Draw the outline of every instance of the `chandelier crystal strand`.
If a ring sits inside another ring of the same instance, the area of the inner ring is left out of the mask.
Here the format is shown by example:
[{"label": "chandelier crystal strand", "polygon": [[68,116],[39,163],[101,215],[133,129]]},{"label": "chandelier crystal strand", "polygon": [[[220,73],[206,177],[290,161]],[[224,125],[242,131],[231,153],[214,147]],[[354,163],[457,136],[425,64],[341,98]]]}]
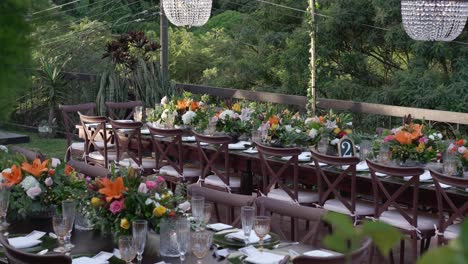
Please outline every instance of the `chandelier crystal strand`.
[{"label": "chandelier crystal strand", "polygon": [[414,40],[431,41],[451,41],[458,37],[462,32],[468,16],[468,0],[401,0],[401,9],[403,26],[408,35]]},{"label": "chandelier crystal strand", "polygon": [[163,0],[163,8],[166,15],[169,21],[173,24],[177,26],[186,26],[190,27],[195,26],[201,26],[205,24],[208,20],[210,16],[211,12],[212,4],[212,0]]}]

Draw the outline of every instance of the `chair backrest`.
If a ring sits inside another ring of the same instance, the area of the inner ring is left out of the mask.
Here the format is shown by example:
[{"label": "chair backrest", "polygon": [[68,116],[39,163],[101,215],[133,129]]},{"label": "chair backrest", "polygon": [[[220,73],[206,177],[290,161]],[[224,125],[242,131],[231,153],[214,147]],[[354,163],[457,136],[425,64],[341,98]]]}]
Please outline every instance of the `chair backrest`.
[{"label": "chair backrest", "polygon": [[114,137],[114,140],[116,147],[117,162],[121,161],[123,154],[127,154],[129,158],[131,158],[140,168],[142,165],[142,153],[141,132],[142,122],[125,122],[109,119],[110,124],[111,124]]},{"label": "chair backrest", "polygon": [[365,264],[370,263],[372,251],[371,249],[372,245],[372,239],[366,239],[361,247],[353,252],[349,258],[345,255],[339,255],[326,257],[322,257],[304,256],[306,255],[299,256],[293,259],[293,264],[308,264],[312,263],[317,264],[341,264],[345,263],[354,264]]},{"label": "chair backrest", "polygon": [[83,103],[85,104],[69,105],[65,105],[59,104],[59,108],[62,114],[64,127],[66,134],[68,147],[72,144],[73,140],[74,132],[76,129],[75,125],[80,121],[75,117],[78,117],[78,112],[82,113],[89,116],[93,116],[96,108],[96,103]]},{"label": "chair backrest", "polygon": [[[101,116],[87,116],[80,113],[80,119],[83,129],[85,137],[85,145],[84,149],[86,158],[88,157],[90,152],[97,150],[104,158],[104,164],[102,164],[106,169],[108,166],[108,142],[112,139],[109,135],[106,125],[107,125],[107,117]],[[103,146],[101,149],[97,144],[98,140],[103,142]]]},{"label": "chair backrest", "polygon": [[[188,187],[188,192],[189,196],[201,196],[205,197],[205,201],[213,203],[215,205],[216,215],[216,221],[225,223],[234,226],[240,226],[240,213],[238,213],[236,217],[235,210],[245,206],[253,206],[255,203],[255,197],[246,195],[234,194],[216,190],[209,188],[203,187],[197,184],[193,184]],[[228,208],[225,221],[222,218],[218,208],[220,206],[224,206]]]},{"label": "chair backrest", "polygon": [[[260,144],[256,144],[260,159],[262,171],[262,176],[263,182],[262,191],[264,195],[267,195],[270,190],[276,187],[278,187],[285,191],[294,201],[298,202],[298,157],[301,153],[300,148],[277,148],[265,146]],[[267,156],[273,156],[278,158],[291,157],[284,163],[280,163],[278,161],[267,159]],[[292,176],[293,188],[287,187],[285,180],[292,175],[289,175],[291,167],[293,171]],[[274,167],[277,166],[280,164],[280,168]]]},{"label": "chair backrest", "polygon": [[30,162],[31,162],[37,158],[38,158],[42,161],[44,161],[46,157],[41,153],[39,152],[34,151],[18,146],[11,146],[10,149],[13,153],[17,153],[22,155]]},{"label": "chair backrest", "polygon": [[[131,101],[127,102],[105,102],[106,108],[107,108],[108,116],[113,119],[132,119],[133,115],[135,111],[135,107],[139,106],[143,106],[143,103],[140,101]],[[121,116],[119,112],[124,112]]]},{"label": "chair backrest", "polygon": [[[439,221],[439,226],[438,228],[440,233],[443,233],[449,225],[453,224],[455,220],[459,219],[463,219],[465,215],[468,211],[468,201],[466,201],[462,204],[456,204],[450,197],[444,188],[442,188],[441,184],[445,184],[465,190],[468,189],[468,178],[454,177],[444,175],[434,170],[430,170],[434,183],[436,191],[438,209]],[[444,210],[444,204],[448,205],[450,209],[450,215],[446,220],[445,215],[447,210]]]},{"label": "chair backrest", "polygon": [[71,166],[79,173],[83,174],[84,176],[88,176],[94,178],[100,178],[109,177],[110,175],[110,171],[106,168],[91,165],[84,162],[79,161],[75,160],[71,160],[66,163]]},{"label": "chair backrest", "polygon": [[289,202],[266,197],[260,197],[256,199],[256,204],[259,211],[260,215],[277,215],[281,217],[289,217],[291,221],[291,235],[288,237],[283,231],[281,227],[281,223],[285,223],[287,221],[272,221],[271,225],[272,231],[280,235],[282,240],[296,241],[299,237],[299,228],[305,225],[298,225],[301,219],[313,224],[305,232],[301,239],[300,243],[308,243],[313,245],[317,245],[320,228],[322,225],[322,218],[326,212],[325,209],[306,206],[298,205],[293,205]]},{"label": "chair backrest", "polygon": [[[318,176],[317,179],[319,191],[319,202],[322,206],[330,197],[332,195],[342,203],[351,213],[355,213],[356,201],[356,165],[361,161],[356,157],[346,157],[330,156],[319,153],[315,150],[311,150],[312,155]],[[336,177],[325,173],[320,165],[320,163],[337,166],[349,166]],[[351,182],[350,196],[350,200],[343,198],[338,187],[341,183],[349,178]]]},{"label": "chair backrest", "polygon": [[[182,129],[173,129],[157,128],[148,123],[147,126],[150,132],[152,145],[156,156],[156,169],[160,169],[162,165],[162,161],[165,161],[167,164],[172,166],[179,174],[183,176],[183,168],[184,164],[183,159],[183,153],[182,136],[184,132]],[[170,154],[174,152],[170,152],[174,150],[177,154],[177,158],[175,161]],[[163,141],[160,139],[166,139],[168,138],[172,139],[169,141]]]},{"label": "chair backrest", "polygon": [[[200,162],[202,168],[201,175],[201,179],[204,179],[208,173],[213,172],[223,181],[226,186],[229,186],[231,170],[230,165],[229,150],[228,145],[232,142],[232,138],[228,136],[214,136],[202,135],[194,132],[195,137],[199,154]],[[216,163],[221,160],[225,161],[223,171],[216,167]],[[203,148],[200,143],[204,142],[218,147],[213,149],[211,148]]]},{"label": "chair backrest", "polygon": [[[417,228],[417,213],[419,204],[418,200],[419,188],[419,176],[424,173],[424,169],[416,167],[393,167],[380,164],[367,160],[367,162],[370,172],[372,180],[374,204],[375,212],[374,217],[378,218],[385,211],[391,207],[395,208],[402,217],[413,227]],[[397,188],[388,188],[376,174],[376,172],[384,174],[394,178],[403,179],[408,176],[407,181]],[[410,201],[406,198],[408,208],[410,213],[407,212],[397,200],[405,195],[405,191],[410,193],[412,197]]]},{"label": "chair backrest", "polygon": [[68,264],[72,263],[72,259],[68,256],[61,254],[55,254],[39,255],[19,250],[10,245],[7,240],[3,235],[0,235],[0,242],[3,246],[8,263],[13,264]]}]

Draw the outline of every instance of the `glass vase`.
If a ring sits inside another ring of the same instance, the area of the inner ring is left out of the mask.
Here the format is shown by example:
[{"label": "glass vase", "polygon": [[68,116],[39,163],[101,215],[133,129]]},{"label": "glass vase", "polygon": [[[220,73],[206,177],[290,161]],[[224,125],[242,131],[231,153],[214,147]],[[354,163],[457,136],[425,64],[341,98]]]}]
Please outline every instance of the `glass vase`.
[{"label": "glass vase", "polygon": [[177,238],[177,218],[170,218],[165,219],[161,219],[160,226],[160,240],[165,242],[160,244],[160,252],[161,256],[172,257],[178,257],[179,255],[178,245]]}]

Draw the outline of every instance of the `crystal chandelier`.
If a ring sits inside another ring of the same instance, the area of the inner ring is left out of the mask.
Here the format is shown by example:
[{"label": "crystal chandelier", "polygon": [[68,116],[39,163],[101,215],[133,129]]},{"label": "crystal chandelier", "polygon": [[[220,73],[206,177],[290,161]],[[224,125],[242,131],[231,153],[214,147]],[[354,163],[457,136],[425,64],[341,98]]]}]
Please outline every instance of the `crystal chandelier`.
[{"label": "crystal chandelier", "polygon": [[410,37],[415,40],[430,41],[452,41],[461,34],[465,25],[468,14],[468,1],[464,0],[401,0],[401,9],[403,25],[405,30]]},{"label": "crystal chandelier", "polygon": [[177,26],[201,26],[205,24],[208,20],[211,14],[212,0],[163,0],[163,8],[166,15],[169,21],[173,24]]}]

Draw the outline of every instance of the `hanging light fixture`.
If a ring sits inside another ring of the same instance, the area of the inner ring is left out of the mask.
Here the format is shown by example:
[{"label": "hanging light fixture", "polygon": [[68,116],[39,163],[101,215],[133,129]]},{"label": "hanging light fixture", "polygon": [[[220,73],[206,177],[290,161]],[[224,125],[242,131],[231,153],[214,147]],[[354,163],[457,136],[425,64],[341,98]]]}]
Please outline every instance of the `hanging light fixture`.
[{"label": "hanging light fixture", "polygon": [[177,26],[201,26],[205,24],[208,20],[211,14],[212,0],[163,0],[163,8],[166,15],[169,21],[173,24]]},{"label": "hanging light fixture", "polygon": [[464,0],[401,0],[401,9],[403,25],[406,32],[412,39],[426,41],[452,41],[460,35],[465,25],[468,15],[468,1]]}]

